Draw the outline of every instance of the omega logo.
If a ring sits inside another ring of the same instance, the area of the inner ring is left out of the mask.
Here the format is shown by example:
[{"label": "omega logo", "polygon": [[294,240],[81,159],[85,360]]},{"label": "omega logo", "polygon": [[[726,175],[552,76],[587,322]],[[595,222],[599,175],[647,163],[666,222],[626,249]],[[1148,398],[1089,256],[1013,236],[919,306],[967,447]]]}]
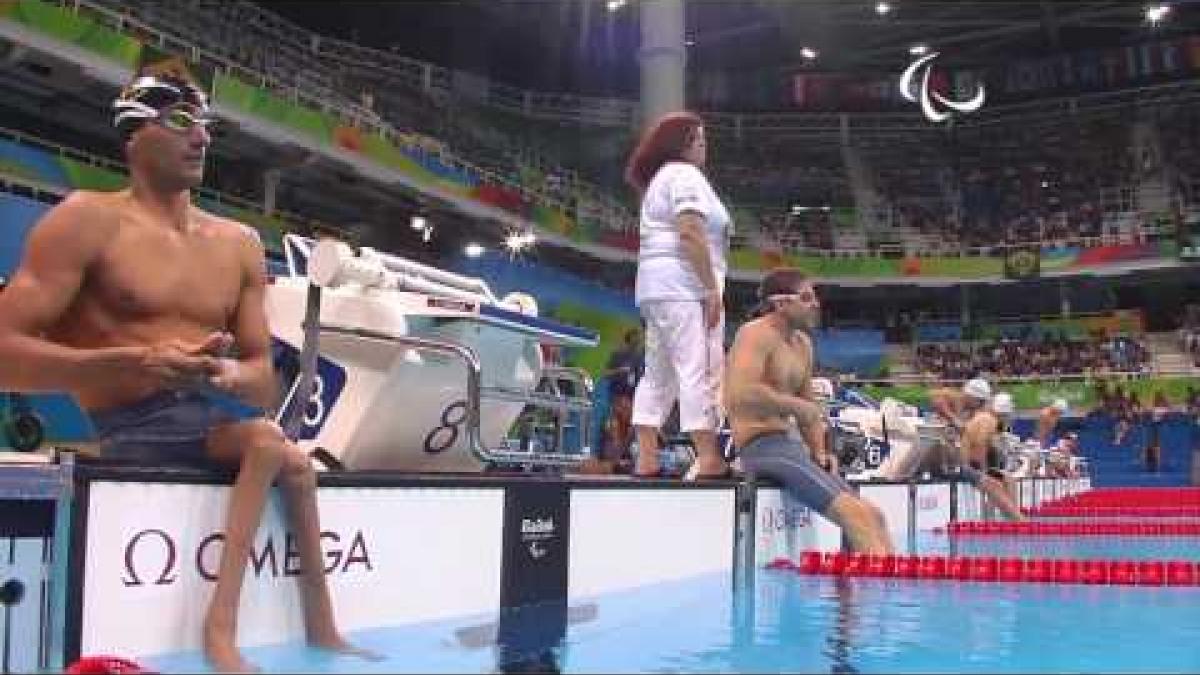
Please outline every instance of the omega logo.
[{"label": "omega logo", "polygon": [[[139,531],[128,540],[124,548],[124,574],[121,582],[127,587],[151,585],[171,585],[177,581],[181,570],[180,547],[172,535],[161,529],[151,528]],[[274,535],[267,537],[264,543],[252,545],[249,555],[252,572],[256,578],[265,577],[296,576],[301,573],[299,550],[295,536],[288,531],[280,543]],[[325,561],[324,574],[347,574],[357,565],[364,571],[373,571],[374,567],[363,531],[356,530],[344,549],[341,543],[348,538],[334,531],[321,531],[320,538]],[[209,582],[214,582],[225,537],[223,533],[217,532],[205,536],[183,562],[185,572],[192,568],[200,578]]]}]

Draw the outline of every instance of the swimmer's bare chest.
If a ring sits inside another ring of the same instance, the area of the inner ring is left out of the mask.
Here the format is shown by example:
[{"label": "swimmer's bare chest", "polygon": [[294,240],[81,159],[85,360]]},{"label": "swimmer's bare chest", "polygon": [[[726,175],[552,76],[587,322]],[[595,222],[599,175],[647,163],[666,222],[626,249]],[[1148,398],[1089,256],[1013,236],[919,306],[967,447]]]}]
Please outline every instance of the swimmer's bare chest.
[{"label": "swimmer's bare chest", "polygon": [[[808,394],[811,375],[811,346],[804,338],[794,338],[790,341],[782,339],[772,345],[766,361],[764,376],[769,386],[777,391],[791,395],[804,396]],[[748,411],[732,410],[731,423],[734,429],[735,443],[740,447],[756,437],[767,433],[786,432],[793,428],[793,421],[781,415],[762,416]]]},{"label": "swimmer's bare chest", "polygon": [[773,382],[778,389],[792,395],[807,397],[810,389],[812,352],[811,344],[806,337],[796,336],[788,340],[781,340],[772,352],[769,367]]},{"label": "swimmer's bare chest", "polygon": [[[154,344],[167,340],[199,341],[215,330],[231,330],[244,281],[237,242],[210,224],[199,225],[193,232],[185,233],[133,219],[121,224],[100,257],[86,270],[77,297],[52,333],[57,342],[82,349]],[[147,394],[144,384],[132,380],[125,383],[104,382],[75,393],[85,407],[93,408]]]}]

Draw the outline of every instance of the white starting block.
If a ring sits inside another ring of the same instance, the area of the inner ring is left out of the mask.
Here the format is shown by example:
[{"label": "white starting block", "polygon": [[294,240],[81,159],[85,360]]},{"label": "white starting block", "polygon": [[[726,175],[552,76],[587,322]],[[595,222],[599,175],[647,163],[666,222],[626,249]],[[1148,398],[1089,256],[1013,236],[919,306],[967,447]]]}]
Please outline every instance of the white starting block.
[{"label": "white starting block", "polygon": [[[429,472],[475,472],[490,464],[571,464],[585,458],[592,405],[592,383],[585,370],[544,366],[541,344],[595,346],[595,333],[538,317],[537,301],[521,292],[497,300],[486,282],[369,249],[357,253],[344,243],[287,235],[284,242],[289,274],[273,279],[266,296],[268,319],[277,353],[276,364],[287,386],[280,412],[280,421],[295,420],[289,428],[303,449],[322,449],[348,469],[383,469]],[[506,439],[521,411],[529,404],[557,409],[562,416],[579,416],[576,451],[560,447],[546,454],[513,447]],[[319,336],[319,352],[307,396],[302,393],[305,353],[305,315],[315,315],[320,326],[311,327],[307,337]],[[544,377],[575,380],[579,385],[571,395],[550,395],[535,391]],[[319,288],[315,307],[310,285]]]},{"label": "white starting block", "polygon": [[884,399],[877,405],[860,395],[864,404],[852,405],[844,401],[835,401],[834,385],[825,378],[815,377],[812,381],[812,393],[835,413],[830,421],[841,433],[858,437],[863,446],[859,453],[862,457],[855,467],[846,466],[846,477],[859,480],[878,478],[890,480],[903,480],[915,475],[933,448],[948,441],[946,425],[922,418],[916,407],[894,399]]},{"label": "white starting block", "polygon": [[1069,454],[1056,448],[1043,448],[1032,438],[1018,444],[1015,449],[1008,454],[1006,466],[1014,478],[1041,477],[1052,476],[1055,469],[1066,470],[1075,476],[1087,476],[1088,468],[1086,458]]}]

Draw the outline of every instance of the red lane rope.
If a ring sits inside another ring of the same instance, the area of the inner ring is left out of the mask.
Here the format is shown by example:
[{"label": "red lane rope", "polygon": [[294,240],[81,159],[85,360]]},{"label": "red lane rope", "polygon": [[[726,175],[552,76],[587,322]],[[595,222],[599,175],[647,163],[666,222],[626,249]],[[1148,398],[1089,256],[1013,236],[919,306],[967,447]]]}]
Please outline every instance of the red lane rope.
[{"label": "red lane rope", "polygon": [[988,557],[964,557],[893,555],[884,556],[856,553],[804,551],[797,563],[782,557],[767,565],[768,569],[794,572],[802,575],[926,579],[944,579],[991,582],[1156,586],[1200,586],[1200,563],[1180,560],[1161,561],[1050,559],[1031,559]]},{"label": "red lane rope", "polygon": [[1026,521],[1022,522],[988,521],[959,521],[950,523],[944,528],[936,528],[934,532],[956,535],[1043,535],[1050,536],[1073,535],[1132,535],[1155,536],[1164,535],[1187,536],[1200,536],[1200,521],[1161,521],[1139,522],[1117,521],[1053,522]]},{"label": "red lane rope", "polygon": [[1200,518],[1200,506],[1085,506],[1077,506],[1050,504],[1044,504],[1036,508],[1023,510],[1027,515],[1053,517],[1077,517],[1092,518],[1115,517],[1165,517],[1176,518],[1183,517]]},{"label": "red lane rope", "polygon": [[151,674],[155,672],[147,669],[135,662],[121,657],[113,656],[89,656],[79,658],[76,662],[68,666],[64,672],[69,675],[128,675]]},{"label": "red lane rope", "polygon": [[1115,488],[1095,489],[1042,503],[1046,505],[1081,507],[1189,507],[1200,508],[1200,488]]}]

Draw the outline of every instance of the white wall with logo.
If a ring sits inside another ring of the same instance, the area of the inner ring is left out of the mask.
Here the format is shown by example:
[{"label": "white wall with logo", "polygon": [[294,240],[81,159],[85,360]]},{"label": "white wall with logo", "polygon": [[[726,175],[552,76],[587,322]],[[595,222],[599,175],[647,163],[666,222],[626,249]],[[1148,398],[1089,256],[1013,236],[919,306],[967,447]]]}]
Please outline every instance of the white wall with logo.
[{"label": "white wall with logo", "polygon": [[907,545],[909,528],[910,512],[909,505],[910,493],[908,484],[884,484],[880,485],[864,484],[859,486],[859,496],[883,511],[888,533],[897,552],[910,552]]},{"label": "white wall with logo", "polygon": [[796,560],[804,550],[840,550],[842,542],[841,528],[796,500],[786,491],[779,488],[759,488],[756,493],[755,536],[755,558],[757,566],[765,565],[777,559]]},{"label": "white wall with logo", "polygon": [[[318,492],[329,583],[337,617],[345,631],[469,615],[494,614],[499,606],[503,496],[501,488],[326,488]],[[221,543],[211,535],[222,531],[228,488],[217,486],[156,483],[95,482],[90,485],[82,607],[81,653],[115,653],[136,657],[200,648],[201,622],[214,584],[204,576],[215,571]],[[246,646],[303,639],[297,582],[298,559],[289,553],[278,498],[272,502],[256,538],[241,602],[239,642]]]},{"label": "white wall with logo", "polygon": [[[335,609],[343,629],[351,631],[446,619],[493,620],[501,604],[505,487],[322,487],[319,491],[324,553]],[[135,658],[199,650],[200,629],[218,560],[228,491],[226,486],[100,480],[88,483],[79,645],[83,654],[113,653]],[[708,575],[726,575],[732,585],[735,556],[735,490],[728,486],[653,487],[629,485],[569,487],[568,602]],[[239,643],[245,646],[297,641],[303,637],[297,585],[298,558],[283,525],[279,500],[275,495],[256,538],[242,598]],[[776,488],[761,487],[756,494],[754,554],[759,566],[781,557],[796,560],[803,550],[841,550],[841,530]],[[958,489],[958,520],[982,518],[978,491],[967,484],[924,484],[913,491],[916,531],[942,527],[950,520],[950,490]],[[898,550],[903,551],[908,527],[909,485],[861,485],[860,494],[885,509]],[[40,594],[44,570],[42,540],[14,544],[14,560],[0,570],[26,580],[30,594]],[[43,599],[33,598],[13,613],[7,628],[24,645],[44,619]],[[1038,502],[1089,488],[1087,481],[1042,482],[1037,491]],[[17,663],[37,662],[28,648],[19,649],[13,663],[15,672],[32,672]]]},{"label": "white wall with logo", "polygon": [[[759,566],[783,557],[794,562],[804,550],[837,551],[842,549],[841,528],[795,501],[785,492],[777,488],[758,488],[756,500],[756,525],[755,560]],[[989,516],[981,492],[967,483],[928,483],[915,485],[912,512],[916,534],[945,527],[951,520],[952,491],[956,491],[956,520],[979,520]],[[858,492],[861,497],[880,508],[884,512],[889,534],[898,552],[907,553],[910,513],[908,484],[860,484]],[[1039,479],[1035,488],[1033,479],[1019,483],[1024,503],[1030,506],[1091,488],[1087,479],[1067,480]]]},{"label": "white wall with logo", "polygon": [[917,532],[929,531],[944,527],[950,522],[951,516],[950,500],[952,486],[948,484],[921,484],[916,487],[916,506],[915,511]]}]

